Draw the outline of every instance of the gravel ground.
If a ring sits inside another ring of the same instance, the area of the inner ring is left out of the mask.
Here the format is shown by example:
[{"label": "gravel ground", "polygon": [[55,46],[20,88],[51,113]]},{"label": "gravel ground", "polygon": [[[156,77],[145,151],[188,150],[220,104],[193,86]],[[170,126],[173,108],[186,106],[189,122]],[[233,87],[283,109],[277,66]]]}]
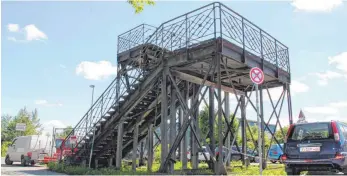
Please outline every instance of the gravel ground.
[{"label": "gravel ground", "polygon": [[1,158],[1,175],[64,175],[62,174],[50,171],[44,166],[37,165],[33,166],[27,166],[25,167],[21,166],[19,162],[17,163],[14,162],[13,165],[6,165],[5,163],[5,159],[3,158]]}]

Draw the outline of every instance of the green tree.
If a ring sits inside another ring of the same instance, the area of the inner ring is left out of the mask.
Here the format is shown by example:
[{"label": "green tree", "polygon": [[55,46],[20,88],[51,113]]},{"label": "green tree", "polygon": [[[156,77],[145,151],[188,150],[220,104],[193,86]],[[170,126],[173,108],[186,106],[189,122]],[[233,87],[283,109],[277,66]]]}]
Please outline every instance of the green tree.
[{"label": "green tree", "polygon": [[[20,109],[17,115],[16,116],[4,115],[1,117],[2,121],[1,130],[2,144],[1,149],[2,147],[2,155],[5,155],[7,150],[7,146],[15,137],[25,135],[23,136],[30,135],[38,135],[42,133],[42,125],[38,116],[38,113],[36,109],[34,111],[30,112],[24,107],[24,108]],[[18,123],[22,123],[26,124],[26,128],[25,131],[16,131],[16,124]]]},{"label": "green tree", "polygon": [[9,134],[7,133],[11,132],[7,130],[8,125],[11,121],[13,118],[13,116],[8,115],[5,115],[1,116],[1,142],[7,141],[9,140],[7,136],[9,136]]},{"label": "green tree", "polygon": [[137,13],[137,14],[142,12],[144,8],[145,5],[153,5],[156,3],[152,0],[128,0],[127,2],[135,9],[135,13]]},{"label": "green tree", "polygon": [[[210,130],[209,129],[209,108],[210,107],[206,106],[199,112],[199,120],[198,122],[201,133],[203,139],[207,139],[206,140],[202,142],[205,142],[205,144],[209,143],[210,140],[209,135]],[[218,123],[218,119],[216,115],[215,119],[214,128],[214,135],[216,143],[217,145],[218,143],[218,127],[219,129]],[[224,117],[222,117],[222,127],[224,127],[223,130],[223,136],[225,136],[225,131],[226,133],[227,127],[226,122]],[[231,129],[233,132],[234,134],[238,125],[238,121],[236,117],[235,118],[233,122],[232,129]],[[229,118],[229,120],[231,120],[233,116],[232,114]],[[215,113],[217,113],[217,110],[215,110]]]},{"label": "green tree", "polygon": [[55,137],[60,138],[65,138],[70,134],[73,129],[73,127],[71,126],[69,126],[65,128],[62,133],[57,134],[57,136]]},{"label": "green tree", "polygon": [[[275,133],[275,135],[276,139],[280,142],[278,143],[284,143],[284,139],[288,131],[288,128],[290,127],[286,126],[285,125],[282,129],[281,131],[281,129],[279,127],[278,125]],[[282,130],[283,130],[284,135],[282,134]],[[272,143],[276,143],[275,141]]]}]

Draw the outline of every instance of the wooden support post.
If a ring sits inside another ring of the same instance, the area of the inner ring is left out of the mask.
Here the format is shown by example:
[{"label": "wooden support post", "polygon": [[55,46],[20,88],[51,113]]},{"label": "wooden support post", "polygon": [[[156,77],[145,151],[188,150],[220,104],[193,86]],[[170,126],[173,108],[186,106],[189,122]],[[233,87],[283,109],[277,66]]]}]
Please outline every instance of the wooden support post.
[{"label": "wooden support post", "polygon": [[122,157],[123,141],[123,122],[120,122],[118,126],[117,137],[117,142],[116,159],[116,169],[119,169],[119,171],[122,167]]}]

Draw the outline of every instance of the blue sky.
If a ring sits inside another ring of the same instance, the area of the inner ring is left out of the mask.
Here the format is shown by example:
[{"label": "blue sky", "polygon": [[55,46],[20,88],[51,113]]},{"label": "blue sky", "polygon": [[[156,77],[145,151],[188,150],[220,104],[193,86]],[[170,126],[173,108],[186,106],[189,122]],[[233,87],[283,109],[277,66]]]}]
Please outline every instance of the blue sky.
[{"label": "blue sky", "polygon": [[[115,74],[117,50],[117,36],[122,33],[142,23],[158,26],[162,23],[184,13],[209,3],[208,1],[195,1],[191,2],[176,1],[159,2],[154,6],[146,6],[144,11],[140,14],[135,14],[131,6],[125,2],[2,2],[2,24],[1,28],[2,56],[2,104],[1,113],[15,115],[19,109],[25,106],[31,109],[38,108],[41,120],[48,130],[52,125],[58,126],[75,125],[88,109],[91,102],[91,92],[90,83],[95,85],[95,97],[97,98],[113,79]],[[300,0],[283,2],[225,1],[223,3],[250,20],[289,47],[292,76],[292,99],[294,120],[296,120],[301,108],[309,121],[319,120],[336,119],[347,121],[347,71],[347,3],[340,0],[321,0],[312,2],[311,0]],[[280,118],[286,122],[288,113],[285,108]],[[265,116],[269,116],[271,110],[268,103],[265,107]],[[272,89],[273,94],[278,97],[281,92]],[[254,113],[249,109],[250,116]],[[78,75],[76,70],[80,71]]]}]

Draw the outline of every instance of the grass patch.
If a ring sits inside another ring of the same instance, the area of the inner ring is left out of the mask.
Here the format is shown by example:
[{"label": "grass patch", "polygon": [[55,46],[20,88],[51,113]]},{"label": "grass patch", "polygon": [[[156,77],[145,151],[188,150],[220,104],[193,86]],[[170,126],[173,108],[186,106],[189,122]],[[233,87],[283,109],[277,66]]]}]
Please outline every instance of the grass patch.
[{"label": "grass patch", "polygon": [[[47,166],[50,170],[60,173],[64,173],[70,175],[152,175],[159,171],[160,165],[160,163],[158,162],[153,163],[152,168],[152,173],[151,173],[147,171],[147,166],[145,165],[146,166],[137,167],[136,172],[132,171],[132,169],[131,165],[127,165],[123,164],[123,166],[121,170],[117,170],[114,168],[109,168],[91,169],[87,167],[81,166],[69,166],[65,165],[62,163],[51,162],[47,164]],[[199,170],[194,172],[194,174],[213,174],[212,170],[208,170],[208,164],[203,162],[199,164]],[[183,175],[188,171],[182,171],[182,162],[176,162],[174,166],[174,174],[178,174]],[[188,169],[192,169],[191,163],[189,162],[188,161],[187,168]]]},{"label": "grass patch", "polygon": [[[136,172],[132,171],[131,166],[127,165],[123,165],[122,170],[117,170],[114,168],[109,168],[91,169],[87,167],[79,166],[67,166],[61,163],[50,162],[47,166],[51,170],[60,173],[64,173],[70,175],[155,175],[158,171],[160,167],[160,163],[157,162],[153,163],[152,172],[153,173],[149,173],[146,166],[137,167]],[[187,170],[182,170],[182,162],[176,162],[174,169],[174,175],[184,175],[188,174],[201,175],[213,175],[213,171],[208,169],[208,164],[203,162],[199,163],[199,170],[189,170],[193,168],[189,161],[187,165]],[[259,175],[259,166],[255,165],[251,165],[247,167],[243,166],[241,162],[232,162],[231,167],[227,167],[228,175]],[[271,165],[266,166],[268,167],[263,171],[263,175],[286,175],[283,163],[281,164]]]},{"label": "grass patch", "polygon": [[60,173],[64,173],[70,175],[145,175],[150,174],[146,171],[141,170],[134,172],[131,169],[131,167],[123,167],[122,170],[117,170],[113,168],[105,168],[95,169],[91,169],[87,167],[81,166],[67,166],[61,163],[50,162],[47,166],[50,170]]},{"label": "grass patch", "polygon": [[[229,175],[259,175],[259,166],[257,165],[249,165],[248,167],[242,166],[242,163],[240,162],[232,162],[231,165],[231,167],[227,168],[228,174]],[[277,165],[268,164],[266,169],[265,170],[264,169],[262,174],[265,175],[286,175],[285,168],[286,167],[282,164],[275,164]]]}]

